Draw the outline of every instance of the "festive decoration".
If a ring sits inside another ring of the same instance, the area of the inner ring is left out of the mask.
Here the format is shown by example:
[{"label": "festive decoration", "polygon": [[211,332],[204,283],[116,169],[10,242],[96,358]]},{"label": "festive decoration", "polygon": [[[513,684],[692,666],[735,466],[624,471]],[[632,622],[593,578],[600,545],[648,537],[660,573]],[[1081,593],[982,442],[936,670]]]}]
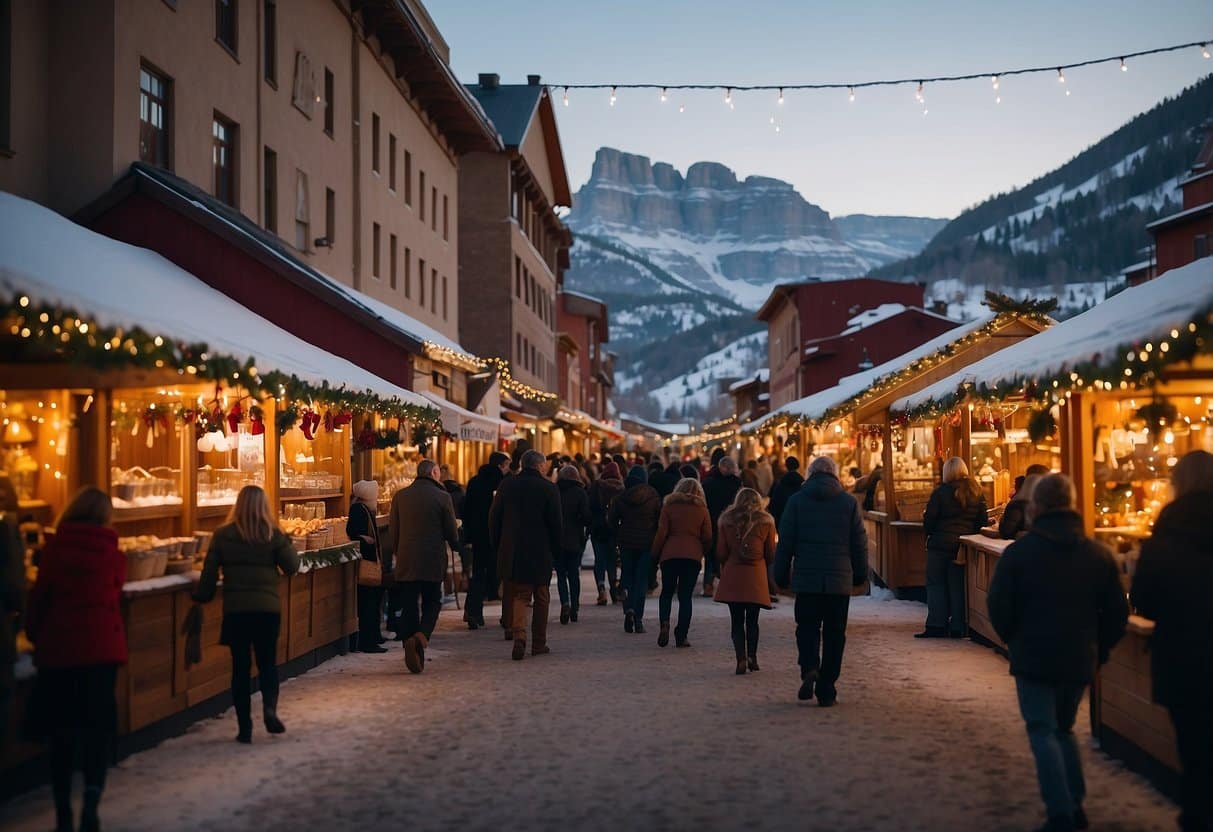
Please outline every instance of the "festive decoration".
[{"label": "festive decoration", "polygon": [[1028,435],[1032,442],[1040,442],[1055,435],[1057,430],[1057,423],[1050,407],[1046,407],[1032,412],[1029,418],[1027,427]]},{"label": "festive decoration", "polygon": [[244,420],[244,414],[240,403],[236,402],[229,411],[227,415],[227,422],[230,433],[235,434],[239,432],[239,424]]},{"label": "festive decoration", "polygon": [[249,410],[250,434],[256,436],[264,434],[265,429],[264,418],[264,410],[258,405],[252,405]]},{"label": "festive decoration", "polygon": [[147,429],[146,446],[152,448],[156,437],[167,433],[170,421],[170,412],[159,407],[153,402],[141,413],[140,420]]},{"label": "festive decoration", "polygon": [[[4,360],[31,363],[60,360],[101,371],[134,368],[169,371],[196,379],[241,385],[254,399],[276,398],[289,401],[305,401],[347,412],[364,411],[439,427],[441,413],[435,406],[411,404],[395,396],[382,396],[369,390],[360,392],[330,385],[327,381],[315,384],[282,372],[259,373],[253,358],[242,362],[234,357],[210,352],[206,344],[177,341],[139,328],[103,327],[68,308],[36,302],[27,295],[18,293],[0,299],[0,314],[14,340],[3,345]],[[278,418],[280,431],[283,420],[281,409]]]},{"label": "festive decoration", "polygon": [[1134,415],[1143,422],[1145,427],[1152,436],[1156,436],[1175,422],[1178,418],[1178,411],[1175,405],[1163,398],[1159,398],[1139,408]]},{"label": "festive decoration", "polygon": [[1009,314],[1018,316],[1035,317],[1050,315],[1058,309],[1059,303],[1056,298],[1047,298],[1039,299],[1025,298],[1021,300],[1017,300],[1003,293],[987,290],[983,304],[997,314]]},{"label": "festive decoration", "polygon": [[520,399],[543,403],[552,403],[559,398],[556,394],[547,392],[527,385],[512,378],[509,363],[502,358],[481,358],[482,367],[496,370],[502,388]]}]

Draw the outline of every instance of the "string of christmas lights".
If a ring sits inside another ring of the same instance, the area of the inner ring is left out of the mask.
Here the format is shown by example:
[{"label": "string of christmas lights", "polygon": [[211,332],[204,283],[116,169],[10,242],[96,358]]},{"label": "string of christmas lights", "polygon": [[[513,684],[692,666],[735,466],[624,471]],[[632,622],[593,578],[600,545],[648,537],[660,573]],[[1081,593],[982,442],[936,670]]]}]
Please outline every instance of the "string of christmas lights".
[{"label": "string of christmas lights", "polygon": [[[1122,72],[1128,72],[1130,60],[1186,50],[1198,49],[1203,60],[1213,57],[1209,45],[1213,41],[1211,37],[1201,40],[1065,63],[935,76],[909,76],[901,78],[809,83],[793,82],[756,84],[734,83],[670,83],[648,82],[616,83],[599,82],[577,83],[551,83],[547,87],[561,89],[563,105],[569,106],[569,90],[610,90],[609,105],[615,107],[621,90],[659,90],[659,102],[668,102],[671,91],[724,91],[724,105],[734,109],[734,93],[751,92],[777,92],[776,105],[783,105],[787,91],[846,90],[850,102],[856,101],[856,90],[907,85],[914,85],[916,99],[926,112],[925,85],[990,79],[997,103],[1001,103],[1001,83],[1004,78],[1044,73],[1054,73],[1060,85],[1066,84],[1065,71],[1110,63],[1118,65]],[[686,106],[679,104],[679,112],[683,112]]]}]

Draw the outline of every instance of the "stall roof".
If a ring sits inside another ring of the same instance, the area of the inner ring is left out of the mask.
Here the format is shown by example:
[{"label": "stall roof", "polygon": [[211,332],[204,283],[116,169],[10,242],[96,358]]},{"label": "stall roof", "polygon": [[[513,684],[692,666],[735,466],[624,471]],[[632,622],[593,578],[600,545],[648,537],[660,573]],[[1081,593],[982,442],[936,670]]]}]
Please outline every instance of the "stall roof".
[{"label": "stall roof", "polygon": [[644,430],[669,436],[684,436],[693,433],[690,423],[678,423],[664,424],[651,422],[629,414],[620,414],[620,420],[630,422]]},{"label": "stall roof", "polygon": [[122,243],[89,230],[36,203],[0,191],[0,282],[9,292],[24,292],[40,302],[57,304],[91,316],[102,326],[137,327],[177,340],[206,343],[211,350],[229,354],[242,361],[254,358],[261,372],[276,371],[295,375],[308,382],[397,397],[408,403],[429,407],[431,403],[417,394],[386,381],[275,326],[154,252]]},{"label": "stall roof", "polygon": [[958,341],[989,324],[997,316],[989,314],[944,333],[901,355],[871,369],[841,378],[835,386],[782,406],[756,421],[743,426],[742,432],[751,432],[760,428],[766,423],[789,417],[801,420],[815,420],[821,418],[826,411],[840,407],[875,385],[884,376],[899,371],[914,361],[948,348]]},{"label": "stall roof", "polygon": [[1013,384],[1025,378],[1042,377],[1062,372],[1068,366],[1119,354],[1138,345],[1165,337],[1174,329],[1184,328],[1198,315],[1207,313],[1213,303],[1213,258],[1205,258],[1171,271],[1138,286],[1126,289],[1092,308],[1039,334],[987,357],[936,383],[896,401],[893,410],[906,411],[935,403],[946,409],[959,400],[958,391],[962,385],[977,382],[988,386]]},{"label": "stall roof", "polygon": [[514,428],[513,423],[489,416],[476,413],[429,391],[423,391],[419,394],[439,408],[444,431],[461,439],[494,443],[503,432],[508,435]]}]

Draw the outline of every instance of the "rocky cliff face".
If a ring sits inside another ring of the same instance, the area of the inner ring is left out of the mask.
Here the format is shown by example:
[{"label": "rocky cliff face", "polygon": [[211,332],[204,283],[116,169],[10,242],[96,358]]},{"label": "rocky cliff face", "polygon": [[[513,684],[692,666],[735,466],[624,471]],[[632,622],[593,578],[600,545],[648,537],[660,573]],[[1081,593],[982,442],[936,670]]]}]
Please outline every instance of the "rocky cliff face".
[{"label": "rocky cliff face", "polygon": [[[752,308],[760,304],[774,283],[811,276],[833,278],[858,276],[875,266],[918,252],[943,221],[936,220],[868,217],[854,224],[855,240],[824,210],[804,199],[788,182],[755,175],[739,181],[731,169],[713,161],[691,164],[684,176],[671,165],[609,148],[599,149],[589,181],[577,194],[568,221],[575,233],[589,234],[638,252],[687,283],[689,287],[728,297]],[[881,220],[896,220],[897,225],[882,232]]]}]

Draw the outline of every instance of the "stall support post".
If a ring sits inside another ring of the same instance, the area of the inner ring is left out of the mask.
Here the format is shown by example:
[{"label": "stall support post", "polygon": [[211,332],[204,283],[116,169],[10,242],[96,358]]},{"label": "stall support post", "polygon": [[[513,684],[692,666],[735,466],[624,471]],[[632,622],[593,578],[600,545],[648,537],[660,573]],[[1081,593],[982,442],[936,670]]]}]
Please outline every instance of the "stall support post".
[{"label": "stall support post", "polygon": [[263,416],[265,426],[264,439],[265,476],[264,489],[272,510],[277,518],[282,508],[279,501],[279,485],[280,473],[279,460],[280,438],[278,433],[276,419],[277,399],[270,397],[262,402]]},{"label": "stall support post", "polygon": [[1094,491],[1095,491],[1093,449],[1092,403],[1087,401],[1082,393],[1076,393],[1060,408],[1060,431],[1062,471],[1073,479],[1077,495],[1077,506],[1083,518],[1085,534],[1089,536],[1094,533],[1095,521]]},{"label": "stall support post", "polygon": [[343,469],[343,487],[342,491],[344,499],[342,511],[347,511],[352,498],[353,473],[352,468],[352,436],[353,426],[352,422],[341,429],[341,438],[340,451],[344,462]]},{"label": "stall support post", "polygon": [[974,469],[974,461],[972,458],[971,441],[972,427],[972,405],[966,405],[961,408],[961,434],[960,439],[961,447],[961,451],[960,455],[970,469],[970,476],[976,476],[976,472]]},{"label": "stall support post", "polygon": [[183,499],[181,521],[182,526],[180,531],[181,535],[192,534],[197,527],[198,453],[192,424],[183,423],[174,427],[180,431],[180,442],[179,463],[182,469],[182,495]]},{"label": "stall support post", "polygon": [[883,427],[882,464],[883,470],[881,486],[884,494],[884,509],[891,519],[901,519],[895,514],[893,471],[892,427],[886,410],[886,419]]}]

